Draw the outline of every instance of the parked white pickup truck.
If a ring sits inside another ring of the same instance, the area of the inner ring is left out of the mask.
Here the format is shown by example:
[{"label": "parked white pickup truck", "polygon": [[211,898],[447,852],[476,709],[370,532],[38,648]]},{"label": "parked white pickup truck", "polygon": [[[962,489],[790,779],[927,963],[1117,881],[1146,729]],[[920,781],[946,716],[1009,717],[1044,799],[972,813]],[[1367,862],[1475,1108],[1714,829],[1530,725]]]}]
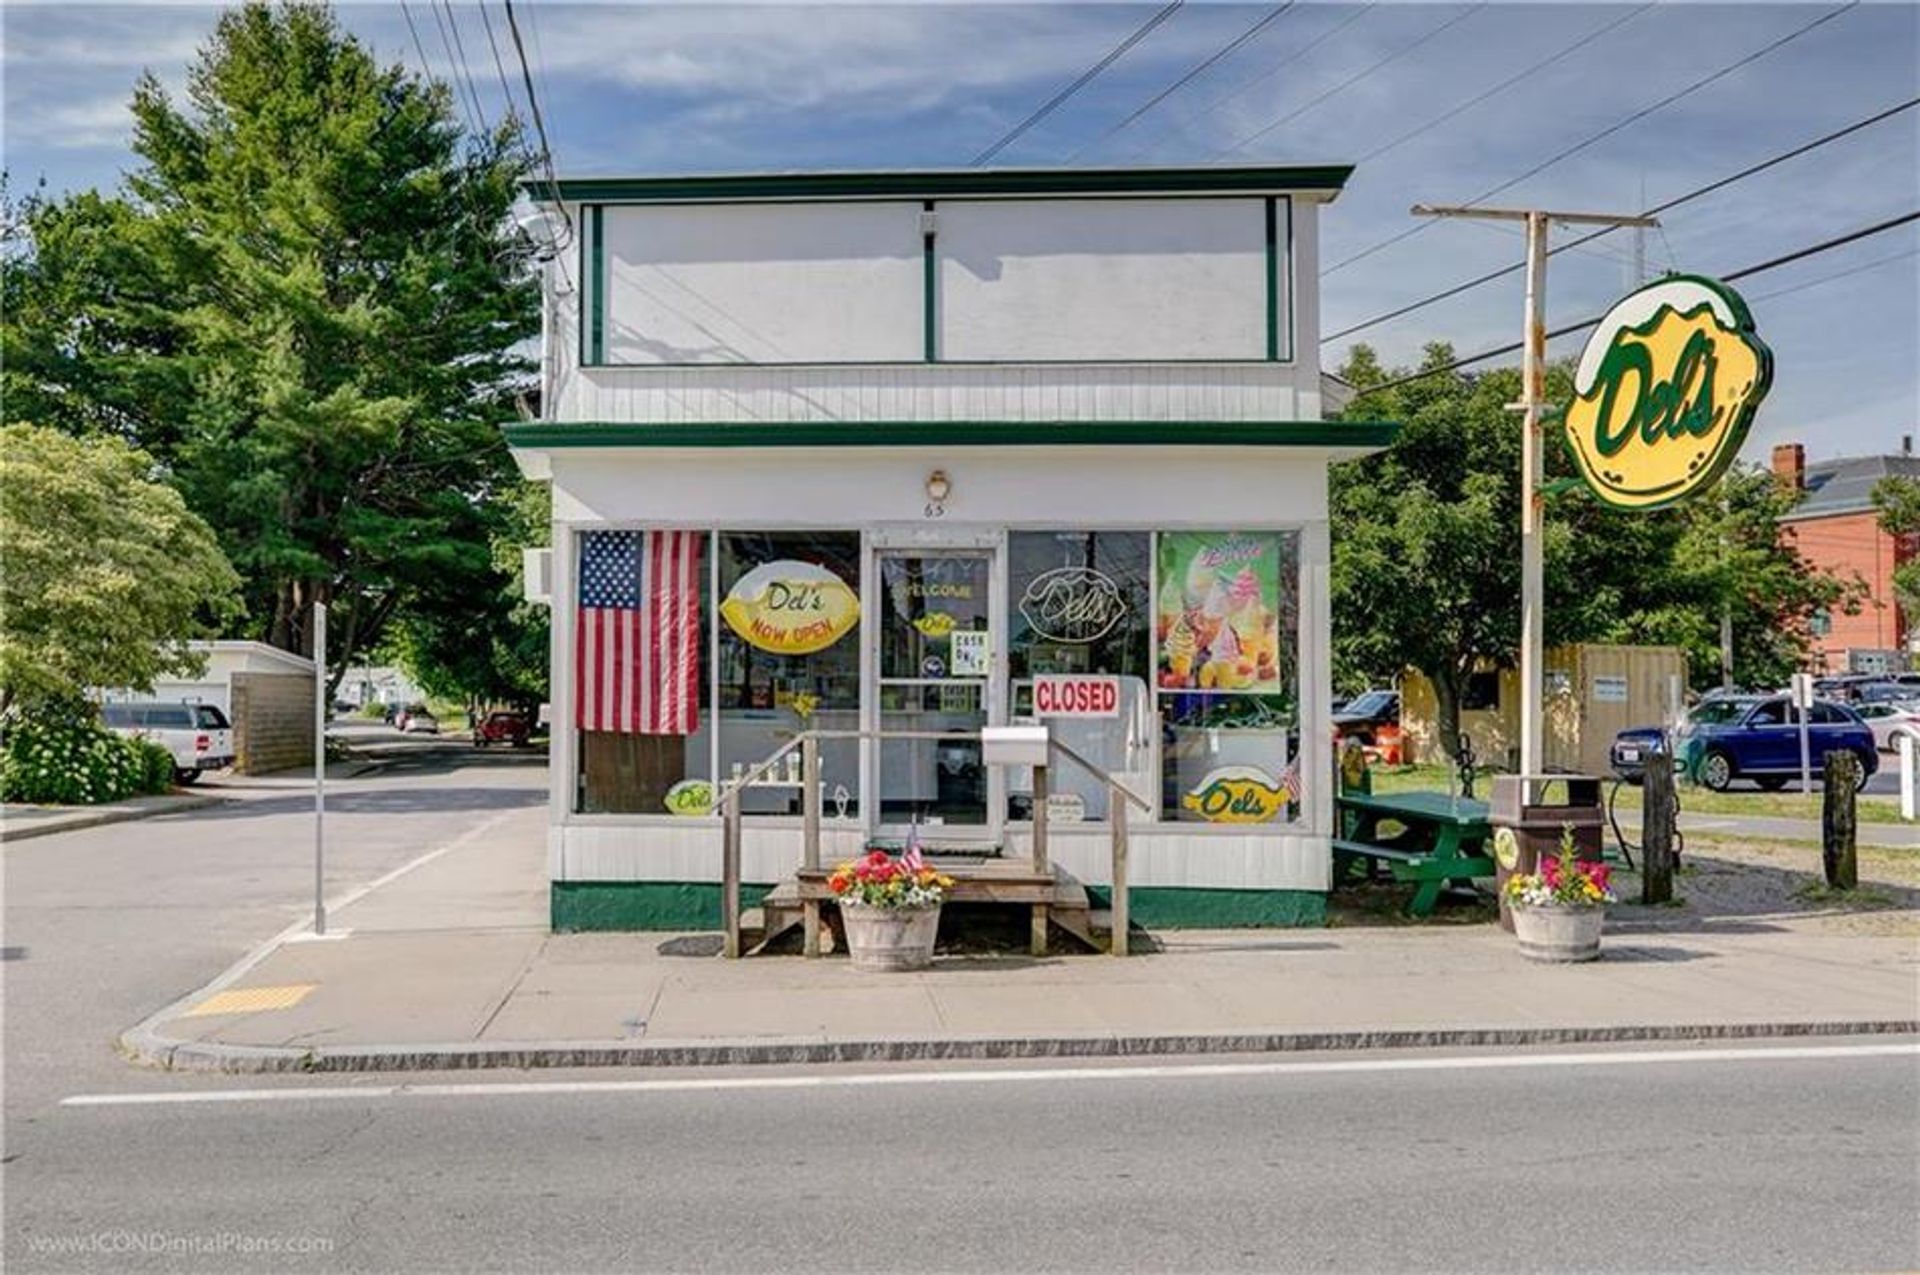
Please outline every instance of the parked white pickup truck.
[{"label": "parked white pickup truck", "polygon": [[217,706],[179,702],[111,702],[102,706],[104,725],[122,735],[149,740],[167,748],[174,758],[176,782],[191,785],[203,771],[229,767],[234,761],[232,733],[226,716]]}]

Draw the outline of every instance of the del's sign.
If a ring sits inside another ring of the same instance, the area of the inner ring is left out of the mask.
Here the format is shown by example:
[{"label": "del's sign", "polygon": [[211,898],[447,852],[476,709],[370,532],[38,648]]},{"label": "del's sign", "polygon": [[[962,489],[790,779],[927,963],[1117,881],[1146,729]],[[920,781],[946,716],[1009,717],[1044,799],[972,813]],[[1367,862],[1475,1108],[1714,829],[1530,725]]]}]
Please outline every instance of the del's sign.
[{"label": "del's sign", "polygon": [[1672,276],[1637,290],[1616,304],[1600,323],[1585,348],[1575,374],[1575,398],[1565,414],[1565,439],[1585,481],[1602,502],[1620,509],[1651,509],[1673,504],[1713,483],[1733,460],[1772,378],[1772,355],[1755,333],[1751,316],[1739,294],[1721,282],[1696,276]]},{"label": "del's sign", "polygon": [[1119,677],[1094,675],[1036,675],[1033,685],[1033,705],[1035,715],[1043,718],[1056,717],[1098,718],[1118,716],[1120,709]]}]

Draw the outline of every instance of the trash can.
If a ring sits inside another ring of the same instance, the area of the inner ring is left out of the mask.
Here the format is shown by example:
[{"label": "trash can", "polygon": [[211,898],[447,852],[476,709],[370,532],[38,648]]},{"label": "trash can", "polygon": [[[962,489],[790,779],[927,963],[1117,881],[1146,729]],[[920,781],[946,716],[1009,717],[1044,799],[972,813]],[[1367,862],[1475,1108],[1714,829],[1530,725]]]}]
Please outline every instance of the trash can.
[{"label": "trash can", "polygon": [[1571,826],[1577,859],[1593,863],[1601,860],[1605,819],[1599,777],[1577,775],[1502,775],[1494,776],[1488,818],[1494,830],[1492,849],[1495,861],[1500,925],[1510,931],[1513,926],[1504,888],[1510,876],[1534,872],[1542,858],[1557,856],[1563,831]]}]

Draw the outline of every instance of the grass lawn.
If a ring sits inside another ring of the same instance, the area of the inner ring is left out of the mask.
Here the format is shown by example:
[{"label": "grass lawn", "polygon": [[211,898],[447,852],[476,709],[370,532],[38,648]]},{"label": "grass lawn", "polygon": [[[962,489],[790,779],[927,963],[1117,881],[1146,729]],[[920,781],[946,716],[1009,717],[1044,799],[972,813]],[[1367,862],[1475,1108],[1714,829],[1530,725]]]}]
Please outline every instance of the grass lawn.
[{"label": "grass lawn", "polygon": [[[1745,816],[1820,819],[1822,796],[1818,789],[1804,798],[1797,792],[1766,793],[1739,789],[1722,793],[1683,782],[1679,790],[1683,812]],[[1387,793],[1419,790],[1453,792],[1457,785],[1456,773],[1450,765],[1424,764],[1399,767],[1377,766],[1371,771],[1374,792]],[[1900,823],[1898,801],[1888,797],[1862,796],[1857,801],[1857,819],[1863,823]],[[1641,809],[1642,789],[1632,786],[1621,786],[1616,803],[1621,811]],[[1475,795],[1484,801],[1491,791],[1492,775],[1482,771],[1475,779]],[[1612,783],[1603,784],[1603,794]]]}]

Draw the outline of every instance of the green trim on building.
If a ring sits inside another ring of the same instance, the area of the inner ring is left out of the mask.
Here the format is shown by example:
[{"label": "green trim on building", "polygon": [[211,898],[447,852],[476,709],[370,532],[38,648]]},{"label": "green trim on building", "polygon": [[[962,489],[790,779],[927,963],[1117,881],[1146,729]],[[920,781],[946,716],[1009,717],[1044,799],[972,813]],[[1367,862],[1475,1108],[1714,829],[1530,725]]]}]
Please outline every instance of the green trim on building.
[{"label": "green trim on building", "polygon": [[[1135,886],[1129,890],[1130,916],[1133,923],[1149,929],[1273,928],[1311,928],[1326,925],[1326,894],[1315,891],[1284,889],[1265,890]],[[1089,885],[1085,890],[1096,908],[1110,908],[1111,894],[1109,887]]]},{"label": "green trim on building", "polygon": [[[938,360],[937,271],[936,233],[924,233],[923,238],[923,357],[925,362],[932,363]],[[923,201],[922,213],[934,213],[936,205],[932,200]]]},{"label": "green trim on building", "polygon": [[[557,185],[561,200],[589,202],[651,202],[875,198],[924,199],[974,197],[1264,193],[1294,190],[1339,192],[1353,171],[1351,165],[1223,165],[1096,169],[947,169],[870,172],[790,172],[562,179]],[[530,178],[522,187],[535,201],[552,197],[553,184]]]},{"label": "green trim on building", "polygon": [[[721,886],[717,883],[645,881],[590,882],[554,881],[550,891],[550,921],[553,932],[604,931],[653,931],[716,930],[721,926]],[[758,906],[772,885],[742,883],[741,892],[742,909]]]},{"label": "green trim on building", "polygon": [[[717,930],[720,926],[720,886],[716,883],[648,881],[579,882],[557,881],[551,884],[550,904],[551,928],[556,932]],[[1147,928],[1180,929],[1270,927],[1309,928],[1325,925],[1326,896],[1320,892],[1297,890],[1206,889],[1177,887],[1134,887],[1130,892],[1132,922]],[[760,884],[741,885],[742,908],[757,907],[772,886]],[[1089,885],[1086,892],[1096,908],[1110,907],[1110,889]]]},{"label": "green trim on building", "polygon": [[1257,421],[869,421],[822,421],[718,423],[514,422],[501,426],[509,446],[525,449],[608,448],[682,449],[701,448],[1109,446],[1386,447],[1393,443],[1401,426],[1392,422]]},{"label": "green trim on building", "polygon": [[605,364],[605,268],[604,261],[603,206],[595,205],[590,209],[589,234],[591,242],[591,286],[587,293],[591,297],[589,365]]},{"label": "green trim on building", "polygon": [[1279,361],[1279,320],[1277,220],[1277,200],[1269,196],[1264,202],[1266,360],[1273,362]]}]

